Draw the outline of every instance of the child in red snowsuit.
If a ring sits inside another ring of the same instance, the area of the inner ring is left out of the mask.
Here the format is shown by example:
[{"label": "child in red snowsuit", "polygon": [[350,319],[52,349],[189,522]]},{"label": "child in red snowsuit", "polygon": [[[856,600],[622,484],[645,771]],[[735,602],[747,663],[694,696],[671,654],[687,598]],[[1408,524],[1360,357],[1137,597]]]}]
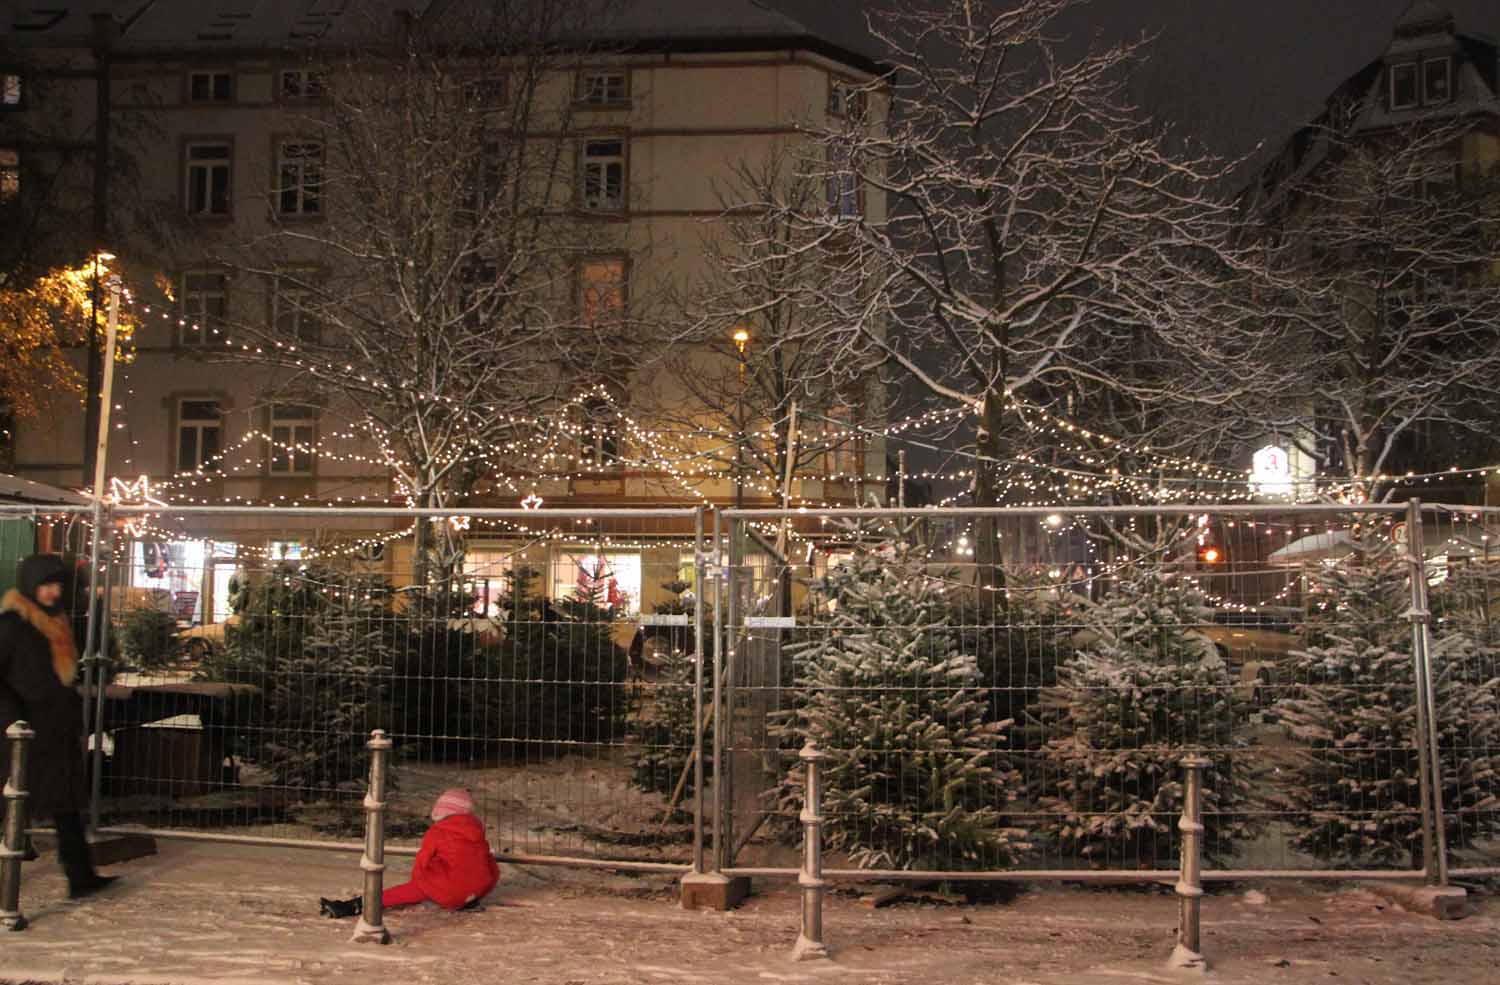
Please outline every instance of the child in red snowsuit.
[{"label": "child in red snowsuit", "polygon": [[[483,824],[475,814],[473,800],[467,791],[455,788],[444,791],[435,804],[431,814],[434,824],[424,835],[409,882],[385,889],[382,895],[382,905],[387,908],[418,904],[430,900],[449,910],[456,910],[475,903],[492,891],[498,881],[499,870],[487,841]],[[320,900],[322,912],[331,917],[358,916],[362,911],[362,897],[347,900]]]}]

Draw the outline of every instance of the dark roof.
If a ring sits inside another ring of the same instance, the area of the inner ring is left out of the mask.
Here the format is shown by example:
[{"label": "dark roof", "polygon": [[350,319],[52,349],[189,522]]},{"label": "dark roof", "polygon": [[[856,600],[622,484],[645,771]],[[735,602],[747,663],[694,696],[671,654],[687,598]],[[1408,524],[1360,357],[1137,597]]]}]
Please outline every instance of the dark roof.
[{"label": "dark roof", "polygon": [[[1292,177],[1317,168],[1330,149],[1329,136],[1335,132],[1345,137],[1385,131],[1418,113],[1422,119],[1436,120],[1476,114],[1500,117],[1500,90],[1497,86],[1497,74],[1500,70],[1500,51],[1495,42],[1481,35],[1461,33],[1451,12],[1430,0],[1415,0],[1398,20],[1388,49],[1339,85],[1326,99],[1323,113],[1297,129],[1259,168],[1245,192],[1253,196],[1258,185],[1262,193]],[[1474,69],[1486,91],[1465,90],[1446,107],[1393,111],[1387,106],[1384,91],[1386,65],[1413,57],[1425,51],[1445,49],[1456,54],[1455,84],[1464,68]]]},{"label": "dark roof", "polygon": [[[113,0],[49,0],[45,3],[22,1],[0,16],[0,38],[18,44],[55,47],[87,44],[93,33],[92,13],[108,9],[119,28],[117,48],[122,54],[179,51],[233,53],[279,49],[300,44],[352,45],[390,36],[400,11],[441,18],[463,28],[494,10],[488,0]],[[575,0],[600,9],[583,29],[566,31],[561,40],[614,46],[633,51],[741,51],[797,49],[814,52],[866,72],[877,73],[882,69],[873,59],[818,34],[802,23],[755,0]]]}]

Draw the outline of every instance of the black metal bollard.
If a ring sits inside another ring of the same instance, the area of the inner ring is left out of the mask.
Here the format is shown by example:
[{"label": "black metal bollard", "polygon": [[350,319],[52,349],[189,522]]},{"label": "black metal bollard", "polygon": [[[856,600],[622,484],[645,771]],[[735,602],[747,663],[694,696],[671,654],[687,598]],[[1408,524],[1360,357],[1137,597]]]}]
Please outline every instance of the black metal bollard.
[{"label": "black metal bollard", "polygon": [[369,783],[364,803],[367,818],[364,850],[360,863],[364,876],[362,913],[351,938],[351,942],[389,944],[393,939],[383,923],[384,821],[388,757],[392,744],[383,731],[378,729],[373,731],[367,745],[371,755]]},{"label": "black metal bollard", "polygon": [[26,853],[27,798],[26,777],[28,747],[35,734],[25,721],[17,721],[6,729],[5,735],[11,746],[11,760],[9,774],[3,789],[5,808],[3,842],[0,846],[0,927],[12,931],[23,931],[29,923],[20,910],[21,865]]},{"label": "black metal bollard", "polygon": [[800,817],[804,830],[804,859],[798,882],[802,892],[801,928],[793,953],[794,960],[809,960],[829,957],[829,950],[823,940],[822,912],[827,883],[822,877],[822,826],[820,764],[828,758],[810,739],[799,753],[799,757],[806,765],[806,785],[804,805]]},{"label": "black metal bollard", "polygon": [[1201,878],[1201,856],[1204,831],[1201,812],[1202,771],[1211,764],[1206,758],[1189,755],[1181,761],[1184,772],[1183,811],[1178,823],[1182,836],[1180,876],[1175,888],[1179,898],[1179,920],[1176,946],[1168,963],[1172,968],[1206,970],[1209,964],[1201,951],[1201,937],[1200,928],[1202,887]]}]

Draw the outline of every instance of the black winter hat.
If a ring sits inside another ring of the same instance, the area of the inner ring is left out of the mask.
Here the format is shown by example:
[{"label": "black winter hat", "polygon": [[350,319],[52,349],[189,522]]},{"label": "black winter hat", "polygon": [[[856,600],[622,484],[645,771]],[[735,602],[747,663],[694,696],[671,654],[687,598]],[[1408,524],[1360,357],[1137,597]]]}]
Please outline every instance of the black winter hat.
[{"label": "black winter hat", "polygon": [[51,582],[65,584],[68,576],[67,566],[61,557],[55,554],[36,554],[24,558],[17,566],[17,588],[19,592],[36,602],[36,591],[41,585]]}]

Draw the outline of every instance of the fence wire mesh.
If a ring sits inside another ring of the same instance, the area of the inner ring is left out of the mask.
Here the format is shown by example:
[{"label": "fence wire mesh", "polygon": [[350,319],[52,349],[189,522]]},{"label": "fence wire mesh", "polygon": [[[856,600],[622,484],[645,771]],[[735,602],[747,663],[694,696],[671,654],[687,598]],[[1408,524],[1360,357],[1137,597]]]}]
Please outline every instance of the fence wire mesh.
[{"label": "fence wire mesh", "polygon": [[187,514],[118,529],[108,573],[118,661],[105,698],[101,822],[265,837],[349,840],[361,829],[369,731],[383,728],[395,744],[387,826],[389,841],[415,844],[439,793],[452,786],[470,789],[496,849],[507,853],[684,862],[691,854],[692,818],[672,767],[689,759],[693,732],[663,727],[663,708],[691,702],[694,682],[678,666],[695,651],[689,612],[696,561],[696,513],[681,511],[570,514],[521,511],[434,518],[348,514],[307,522],[269,512]]},{"label": "fence wire mesh", "polygon": [[[1426,825],[1406,505],[1359,508],[933,511],[729,513],[729,597],[742,600],[729,617],[732,797],[725,798],[726,827],[741,833],[722,860],[724,865],[767,865],[797,829],[800,775],[794,752],[809,738],[832,756],[825,771],[825,834],[831,851],[857,866],[934,872],[1016,868],[1031,870],[1158,870],[1177,866],[1180,762],[1189,752],[1206,756],[1204,857],[1219,870],[1420,870],[1433,825]],[[1433,649],[1449,850],[1460,853],[1491,846],[1495,825],[1495,646],[1438,621],[1425,642]],[[1443,548],[1434,511],[1425,511],[1427,581],[1457,559]],[[756,550],[784,521],[796,524],[801,543],[780,563]],[[1430,585],[1434,607],[1458,605],[1458,596],[1442,584]],[[786,596],[794,621],[764,617]],[[1485,543],[1472,515],[1462,536]]]},{"label": "fence wire mesh", "polygon": [[1444,831],[1455,869],[1500,867],[1500,719],[1500,579],[1500,509],[1431,507],[1424,512],[1424,542],[1431,599],[1433,644],[1432,649],[1437,746],[1442,778],[1440,788]]},{"label": "fence wire mesh", "polygon": [[[101,823],[230,836],[348,842],[360,830],[369,730],[383,728],[395,742],[389,838],[414,846],[437,794],[451,785],[470,789],[501,853],[686,865],[701,850],[709,867],[786,866],[795,855],[803,783],[795,752],[811,737],[826,752],[824,828],[830,864],[913,871],[1157,872],[1177,865],[1181,757],[1204,755],[1205,856],[1213,869],[1242,871],[1421,870],[1439,842],[1454,873],[1500,866],[1500,509],[1395,505],[1362,507],[727,512],[709,544],[698,511],[476,511],[473,517],[424,517],[398,511],[118,510],[106,519],[101,568],[89,577],[91,508],[0,509],[4,568],[33,549],[75,558],[68,598],[82,650],[91,600],[105,633],[102,693],[84,677]],[[1433,727],[1419,731],[1420,687],[1430,676]]]}]

